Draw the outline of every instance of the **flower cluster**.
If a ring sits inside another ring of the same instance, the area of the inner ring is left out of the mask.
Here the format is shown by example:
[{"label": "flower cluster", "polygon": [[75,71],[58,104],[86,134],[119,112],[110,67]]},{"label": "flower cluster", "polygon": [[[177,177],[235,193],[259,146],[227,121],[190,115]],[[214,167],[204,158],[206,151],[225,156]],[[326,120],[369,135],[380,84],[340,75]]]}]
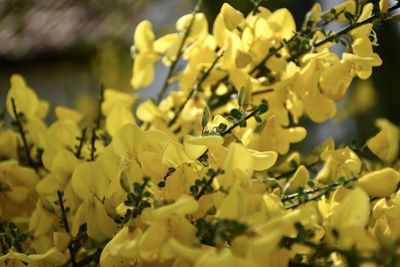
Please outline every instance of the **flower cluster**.
[{"label": "flower cluster", "polygon": [[[391,18],[391,13],[400,7],[400,2],[390,7],[387,1],[363,4],[350,0],[325,12],[316,3],[308,14],[302,28],[297,31],[293,17],[287,9],[269,10],[256,1],[254,10],[246,16],[225,2],[210,31],[208,23],[198,4],[192,13],[181,17],[176,24],[177,32],[156,38],[149,21],[143,21],[137,26],[131,51],[134,62],[131,85],[136,90],[153,83],[155,62],[160,61],[170,69],[158,96],[140,103],[134,115],[131,110],[139,97],[112,89],[102,90],[95,122],[76,110],[60,106],[55,107],[56,121],[47,126],[44,121],[50,105],[39,98],[20,75],[12,75],[6,102],[7,120],[2,116],[0,134],[0,266],[166,266],[355,266],[367,264],[374,266],[395,266],[400,260],[400,192],[399,127],[384,118],[378,119],[376,124],[380,131],[361,147],[340,145],[329,139],[306,156],[292,149],[291,144],[303,141],[307,130],[299,125],[299,119],[305,115],[318,124],[336,115],[336,102],[344,97],[353,79],[369,79],[373,68],[382,64],[379,55],[373,52],[374,26]],[[328,25],[337,20],[348,25],[338,32],[328,31]],[[341,45],[346,50],[340,56],[330,51],[333,45]],[[182,71],[175,71],[180,62],[186,62]],[[173,84],[179,88],[166,94]]]}]

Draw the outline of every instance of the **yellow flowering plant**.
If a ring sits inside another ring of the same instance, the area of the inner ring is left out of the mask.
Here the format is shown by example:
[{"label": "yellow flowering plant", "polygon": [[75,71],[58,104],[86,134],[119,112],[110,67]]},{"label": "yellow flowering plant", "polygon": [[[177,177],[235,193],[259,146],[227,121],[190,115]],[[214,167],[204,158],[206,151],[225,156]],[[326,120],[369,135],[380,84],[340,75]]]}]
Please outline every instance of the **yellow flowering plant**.
[{"label": "yellow flowering plant", "polygon": [[[21,75],[13,74],[0,126],[0,267],[21,266],[198,266],[400,266],[400,193],[399,126],[383,118],[377,119],[378,132],[361,147],[340,145],[329,139],[305,156],[290,146],[305,139],[308,131],[298,123],[305,115],[317,124],[332,119],[337,112],[335,103],[344,97],[353,79],[368,79],[382,60],[373,50],[374,27],[392,18],[400,2],[376,1],[372,3],[349,0],[324,12],[318,3],[313,6],[301,28],[297,29],[291,13],[285,8],[273,11],[261,6],[261,1],[254,1],[254,9],[247,15],[224,3],[211,28],[198,2],[192,13],[178,19],[174,33],[156,37],[150,21],[143,21],[136,27],[131,52],[133,59],[132,88],[138,90],[151,84],[155,76],[155,64],[159,61],[170,69],[158,95],[141,103],[134,114],[131,109],[138,99],[138,93],[130,94],[107,88],[101,90],[96,121],[90,121],[88,116],[70,108],[59,106],[55,108],[56,120],[49,125],[43,121],[49,109],[49,103],[40,99]],[[326,26],[336,21],[348,24],[336,33]],[[336,54],[329,49],[336,45],[344,45],[344,53]],[[178,62],[185,62],[183,69],[177,72]],[[177,84],[177,90],[169,90],[172,84]]]}]

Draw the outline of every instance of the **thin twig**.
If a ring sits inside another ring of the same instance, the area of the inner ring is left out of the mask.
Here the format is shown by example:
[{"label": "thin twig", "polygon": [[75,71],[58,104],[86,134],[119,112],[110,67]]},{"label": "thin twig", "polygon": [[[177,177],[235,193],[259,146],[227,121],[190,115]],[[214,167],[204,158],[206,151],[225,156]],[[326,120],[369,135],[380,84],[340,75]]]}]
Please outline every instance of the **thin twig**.
[{"label": "thin twig", "polygon": [[95,159],[95,150],[96,152],[95,142],[97,137],[96,134],[96,129],[94,128],[92,129],[91,144],[91,150],[90,148],[91,152],[91,161],[94,161]]},{"label": "thin twig", "polygon": [[30,149],[27,141],[24,129],[19,117],[19,112],[18,114],[14,98],[11,98],[12,107],[13,113],[15,118],[14,121],[17,127],[22,140],[24,149],[27,157],[28,162],[31,167],[36,167],[34,162],[31,157],[30,153]]},{"label": "thin twig", "polygon": [[87,129],[85,126],[82,130],[82,133],[80,138],[78,138],[79,140],[79,144],[77,148],[77,150],[75,154],[75,155],[79,160],[81,157],[81,153],[83,146],[83,145],[86,140],[86,133]]},{"label": "thin twig", "polygon": [[[60,207],[61,211],[61,215],[65,231],[70,235],[71,235],[70,229],[68,224],[66,211],[64,205],[63,198],[63,194],[62,192],[58,190],[57,192],[58,200]],[[72,266],[75,267],[77,266],[75,257],[75,253],[73,248],[72,246],[72,242],[70,242],[68,246],[68,247],[70,254]]]},{"label": "thin twig", "polygon": [[101,123],[104,117],[103,113],[102,115],[102,110],[101,108],[102,104],[104,101],[104,86],[102,85],[101,84],[100,91],[98,106],[98,112],[97,117],[95,121],[95,129],[100,129]]},{"label": "thin twig", "polygon": [[195,196],[195,199],[198,200],[205,194],[208,187],[211,186],[212,183],[216,176],[218,176],[221,172],[220,168],[219,170],[215,171],[215,173],[213,173],[210,177],[210,178],[206,183],[201,189],[199,193]]},{"label": "thin twig", "polygon": [[[374,14],[368,18],[356,23],[352,24],[349,25],[335,33],[321,40],[316,42],[307,49],[303,50],[296,54],[291,56],[288,60],[288,61],[292,61],[297,58],[298,58],[314,49],[332,41],[341,36],[357,28],[366,24],[372,23],[374,20],[378,18],[378,14]],[[388,9],[388,13],[397,9],[400,8],[400,2],[399,2]]]},{"label": "thin twig", "polygon": [[199,0],[192,13],[192,17],[188,26],[185,32],[180,44],[176,55],[170,66],[169,70],[162,87],[158,95],[156,100],[156,104],[158,105],[164,97],[165,94],[170,84],[170,80],[176,67],[179,60],[183,53],[183,48],[186,41],[190,34],[192,28],[194,24],[196,15],[198,12],[200,7],[201,1],[202,0]]},{"label": "thin twig", "polygon": [[253,111],[248,114],[243,118],[237,121],[232,125],[228,128],[222,133],[221,134],[222,137],[232,132],[235,128],[239,126],[242,121],[246,121],[256,115],[259,110],[258,108],[255,108]]},{"label": "thin twig", "polygon": [[291,200],[301,196],[302,195],[306,194],[311,194],[319,192],[321,192],[318,194],[308,198],[303,201],[299,201],[295,203],[290,204],[284,207],[287,209],[290,209],[295,208],[303,204],[320,198],[324,195],[340,186],[345,186],[357,180],[358,179],[357,177],[353,177],[344,181],[343,183],[339,182],[335,182],[324,187],[310,190],[306,191],[301,194],[299,193],[295,193],[288,196],[282,199],[282,202],[290,201]]},{"label": "thin twig", "polygon": [[199,91],[201,87],[203,82],[204,82],[216,65],[219,59],[223,56],[223,52],[219,55],[218,55],[207,70],[207,71],[203,73],[203,74],[195,85],[190,92],[186,98],[184,102],[178,109],[174,116],[168,124],[169,127],[173,125],[179,117],[180,113],[181,113],[185,106],[192,97],[193,96],[195,92]]}]

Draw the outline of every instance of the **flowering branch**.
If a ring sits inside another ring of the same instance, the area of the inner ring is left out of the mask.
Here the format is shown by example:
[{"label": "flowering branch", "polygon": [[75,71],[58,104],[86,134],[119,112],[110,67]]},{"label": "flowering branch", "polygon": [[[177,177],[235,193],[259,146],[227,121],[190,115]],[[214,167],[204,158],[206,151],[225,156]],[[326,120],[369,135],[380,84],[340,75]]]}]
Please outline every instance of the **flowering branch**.
[{"label": "flowering branch", "polygon": [[[67,211],[64,206],[63,196],[63,192],[58,190],[57,193],[58,201],[61,211],[61,217],[64,227],[65,230],[70,236],[71,234],[67,219]],[[72,246],[72,242],[69,242],[68,249],[70,253],[71,261],[73,267],[75,267],[77,266],[75,257],[75,253],[73,248]]]},{"label": "flowering branch", "polygon": [[[287,196],[282,199],[282,202],[285,202],[290,201],[297,198],[304,197],[304,199],[302,199],[295,203],[290,204],[285,206],[286,209],[290,209],[295,208],[307,202],[313,201],[318,199],[340,186],[347,186],[358,179],[357,177],[353,177],[353,178],[336,182],[334,182],[326,186],[321,188],[317,188],[297,193],[292,194]],[[310,197],[309,195],[318,192],[320,193]]]},{"label": "flowering branch", "polygon": [[16,126],[20,135],[28,162],[30,166],[35,167],[37,167],[34,165],[36,165],[31,157],[30,152],[30,147],[28,144],[26,137],[26,133],[23,128],[23,126],[21,120],[21,115],[23,115],[23,113],[18,113],[17,110],[14,98],[11,98],[12,108],[14,116],[14,120],[13,122]]},{"label": "flowering branch", "polygon": [[168,124],[169,127],[173,125],[179,117],[180,113],[181,113],[185,106],[195,93],[196,92],[200,90],[203,83],[210,74],[211,72],[214,68],[219,60],[223,55],[224,54],[223,52],[219,55],[218,55],[212,63],[210,67],[205,71],[196,84],[192,89],[186,98],[184,102],[178,109],[174,116]]},{"label": "flowering branch", "polygon": [[[306,49],[302,50],[288,58],[288,61],[292,61],[311,51],[313,49],[317,47],[319,47],[325,44],[336,40],[340,37],[357,28],[366,24],[368,24],[374,22],[374,20],[379,19],[380,13],[379,14],[375,14],[366,19],[363,20],[349,25],[335,33],[331,35],[330,36],[316,42],[310,46]],[[388,9],[388,13],[397,9],[400,8],[400,2],[398,2],[392,6]],[[389,19],[387,19],[382,19],[382,21],[385,21]]]},{"label": "flowering branch", "polygon": [[199,0],[192,13],[192,17],[188,26],[185,32],[178,49],[175,57],[170,66],[169,70],[162,87],[158,95],[156,100],[156,104],[158,105],[164,97],[165,94],[170,84],[170,79],[172,76],[176,66],[181,57],[183,53],[183,48],[186,41],[190,34],[192,28],[194,24],[195,18],[200,8],[201,2],[201,0]]}]

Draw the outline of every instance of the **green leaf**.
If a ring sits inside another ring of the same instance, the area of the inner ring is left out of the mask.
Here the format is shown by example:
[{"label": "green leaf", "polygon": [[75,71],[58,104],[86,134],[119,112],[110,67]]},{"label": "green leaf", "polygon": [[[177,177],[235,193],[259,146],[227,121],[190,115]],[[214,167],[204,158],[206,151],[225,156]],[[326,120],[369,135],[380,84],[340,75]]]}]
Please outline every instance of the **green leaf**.
[{"label": "green leaf", "polygon": [[217,128],[218,128],[218,131],[221,132],[225,131],[227,129],[227,125],[223,123],[220,123]]},{"label": "green leaf", "polygon": [[268,110],[268,106],[267,102],[263,102],[259,105],[258,110],[258,114],[262,114],[266,112]]},{"label": "green leaf", "polygon": [[197,194],[199,190],[198,186],[194,185],[190,187],[190,190],[193,195]]},{"label": "green leaf", "polygon": [[258,115],[255,115],[254,117],[257,122],[260,123],[262,122],[261,116],[260,118]]},{"label": "green leaf", "polygon": [[345,11],[344,14],[345,18],[351,23],[353,23],[355,18],[353,14],[347,11]]},{"label": "green leaf", "polygon": [[234,118],[238,120],[242,119],[243,114],[237,109],[233,109],[230,111],[230,115]]}]

